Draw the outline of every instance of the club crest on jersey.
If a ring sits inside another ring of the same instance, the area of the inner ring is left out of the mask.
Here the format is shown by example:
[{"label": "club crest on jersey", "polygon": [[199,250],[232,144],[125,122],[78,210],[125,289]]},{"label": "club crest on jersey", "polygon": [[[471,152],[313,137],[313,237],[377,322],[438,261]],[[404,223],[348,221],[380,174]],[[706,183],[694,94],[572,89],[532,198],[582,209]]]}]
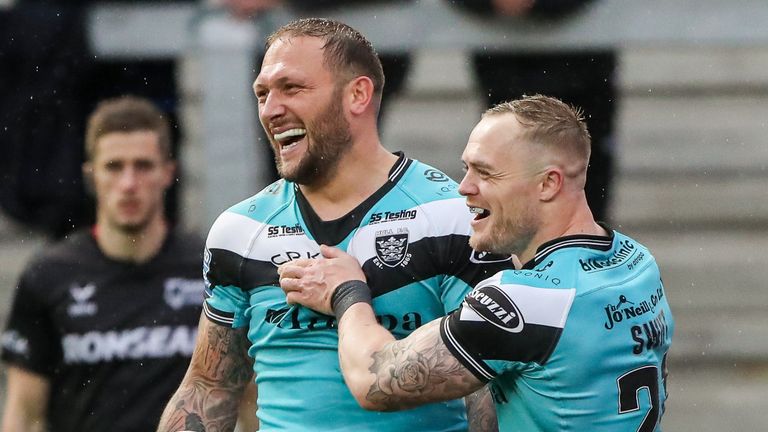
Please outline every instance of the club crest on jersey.
[{"label": "club crest on jersey", "polygon": [[374,264],[381,269],[385,266],[389,267],[404,266],[410,262],[411,254],[408,253],[409,233],[406,228],[400,228],[396,230],[384,230],[376,232],[375,243],[376,258],[374,260]]},{"label": "club crest on jersey", "polygon": [[95,315],[98,309],[97,304],[91,300],[96,291],[96,285],[93,283],[89,283],[82,285],[76,284],[72,284],[69,289],[70,294],[74,302],[69,305],[67,309],[68,314],[72,317],[87,316]]},{"label": "club crest on jersey", "polygon": [[497,286],[487,285],[476,289],[466,296],[465,301],[468,307],[475,311],[478,315],[491,324],[507,332],[514,333],[518,333],[522,331],[524,326],[524,319],[519,309],[508,295]]}]

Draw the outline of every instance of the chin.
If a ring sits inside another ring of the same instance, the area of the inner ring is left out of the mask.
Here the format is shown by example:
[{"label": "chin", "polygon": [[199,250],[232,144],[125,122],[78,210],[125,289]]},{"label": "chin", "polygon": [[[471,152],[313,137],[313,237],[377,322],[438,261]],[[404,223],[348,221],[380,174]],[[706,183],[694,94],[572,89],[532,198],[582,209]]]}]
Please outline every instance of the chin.
[{"label": "chin", "polygon": [[138,222],[131,221],[129,222],[124,222],[116,224],[116,227],[121,231],[125,233],[134,234],[139,233],[145,229],[148,224],[142,221]]},{"label": "chin", "polygon": [[470,238],[469,243],[472,248],[477,251],[486,252],[497,254],[510,254],[510,248],[499,242],[499,238],[490,238],[473,234]]},{"label": "chin", "polygon": [[483,239],[482,237],[477,234],[472,234],[469,240],[469,244],[474,250],[478,251],[489,252],[488,247],[488,242]]},{"label": "chin", "polygon": [[125,233],[132,234],[140,233],[142,231],[149,225],[151,218],[147,217],[127,217],[123,218],[117,218],[112,220],[111,225],[118,230]]}]

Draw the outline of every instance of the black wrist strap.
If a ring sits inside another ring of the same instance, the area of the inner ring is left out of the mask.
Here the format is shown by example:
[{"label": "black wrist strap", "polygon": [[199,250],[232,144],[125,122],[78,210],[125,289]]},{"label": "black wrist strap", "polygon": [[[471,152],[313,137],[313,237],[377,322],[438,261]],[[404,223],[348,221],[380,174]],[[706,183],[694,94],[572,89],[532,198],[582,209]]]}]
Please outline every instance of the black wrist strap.
[{"label": "black wrist strap", "polygon": [[372,299],[370,287],[364,282],[359,280],[351,280],[342,283],[337,287],[332,296],[331,301],[332,309],[338,322],[349,307],[357,303],[363,302],[372,305]]}]

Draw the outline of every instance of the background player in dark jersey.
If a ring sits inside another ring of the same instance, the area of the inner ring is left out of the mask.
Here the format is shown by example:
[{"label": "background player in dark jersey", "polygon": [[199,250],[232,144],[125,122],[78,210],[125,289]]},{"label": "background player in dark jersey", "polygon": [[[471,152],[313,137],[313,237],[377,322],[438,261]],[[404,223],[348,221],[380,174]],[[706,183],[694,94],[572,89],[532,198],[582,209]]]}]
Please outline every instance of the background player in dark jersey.
[{"label": "background player in dark jersey", "polygon": [[[206,245],[206,299],[197,347],[184,382],[169,403],[160,425],[160,431],[197,430],[232,430],[235,401],[255,369],[259,396],[258,414],[261,430],[366,431],[458,431],[467,429],[467,408],[460,399],[399,413],[373,413],[360,409],[345,386],[338,368],[337,334],[333,317],[287,305],[278,281],[277,266],[285,261],[319,254],[320,244],[333,244],[350,252],[360,262],[372,282],[382,321],[403,337],[422,325],[455,309],[473,284],[510,265],[508,257],[489,264],[488,257],[474,257],[468,242],[471,217],[457,191],[458,185],[438,170],[383,148],[378,135],[377,120],[384,79],[381,65],[370,43],[357,31],[339,22],[308,18],[285,25],[269,38],[264,60],[254,86],[261,122],[271,141],[279,174],[284,178],[221,214],[211,229]],[[475,419],[492,417],[493,405],[471,404]]]},{"label": "background player in dark jersey", "polygon": [[87,121],[85,173],[97,201],[96,223],[91,229],[73,233],[59,243],[49,246],[26,266],[18,284],[9,321],[2,338],[2,357],[7,365],[8,386],[1,431],[152,431],[160,416],[162,406],[179,383],[193,351],[203,286],[199,268],[203,239],[172,230],[164,219],[164,194],[174,181],[175,164],[170,155],[169,126],[164,114],[145,99],[126,97],[102,102]]},{"label": "background player in dark jersey", "polygon": [[590,138],[580,114],[555,98],[532,96],[495,106],[486,112],[472,133],[462,157],[467,171],[459,189],[475,216],[470,244],[476,249],[515,254],[519,259],[516,270],[505,270],[479,284],[452,315],[425,325],[408,337],[397,342],[388,331],[376,323],[365,276],[354,259],[336,248],[323,247],[323,259],[298,260],[281,266],[279,275],[289,303],[299,303],[325,313],[335,313],[339,323],[340,361],[346,381],[359,403],[370,410],[402,409],[468,394],[491,381],[501,431],[589,430],[594,431],[658,431],[666,397],[665,356],[671,344],[673,321],[655,259],[645,247],[628,237],[595,222],[584,195]]}]

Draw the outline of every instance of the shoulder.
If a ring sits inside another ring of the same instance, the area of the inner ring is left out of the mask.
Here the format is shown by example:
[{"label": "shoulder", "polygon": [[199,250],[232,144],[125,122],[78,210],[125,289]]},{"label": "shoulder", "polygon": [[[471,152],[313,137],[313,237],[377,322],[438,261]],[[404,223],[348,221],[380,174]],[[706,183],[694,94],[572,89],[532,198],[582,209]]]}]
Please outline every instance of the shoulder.
[{"label": "shoulder", "polygon": [[199,234],[179,229],[174,229],[172,232],[173,240],[175,245],[182,248],[193,248],[198,247],[202,248],[203,242],[203,238]]},{"label": "shoulder", "polygon": [[579,277],[592,285],[603,286],[636,277],[639,273],[643,273],[649,270],[653,273],[658,273],[658,268],[655,259],[647,247],[633,239],[612,229],[612,237],[610,246],[606,248],[599,248],[583,249],[578,256],[572,256],[571,260],[575,262]]},{"label": "shoulder", "polygon": [[262,221],[266,220],[276,212],[293,202],[295,198],[294,183],[281,179],[271,184],[263,189],[258,193],[230,207],[222,214],[231,213],[238,214],[255,220]]},{"label": "shoulder", "polygon": [[398,187],[418,201],[423,203],[461,197],[458,191],[458,183],[440,170],[430,165],[421,162],[417,160],[412,160],[402,178],[398,183]]},{"label": "shoulder", "polygon": [[19,287],[24,290],[35,289],[47,289],[73,274],[79,273],[77,269],[90,268],[98,265],[102,257],[90,233],[86,230],[74,232],[59,240],[47,244],[32,257],[25,265],[19,278]]},{"label": "shoulder", "polygon": [[[257,194],[234,205],[219,215],[210,229],[206,242],[206,248],[219,248],[233,250],[242,250],[246,244],[272,222],[281,215],[286,215],[286,209],[291,208],[295,200],[294,184],[283,180],[279,180],[264,189]],[[290,215],[284,217],[290,218]]]},{"label": "shoulder", "polygon": [[245,223],[249,220],[259,223],[264,223],[269,220],[276,214],[280,212],[295,200],[294,184],[281,179],[268,186],[258,193],[230,207],[219,215],[212,225],[211,233],[217,233],[223,231],[228,231],[233,228],[239,228],[241,224]]},{"label": "shoulder", "polygon": [[636,240],[618,231],[613,230],[614,235],[615,239],[616,239],[614,243],[616,248],[625,248],[628,250],[638,250],[650,254],[650,251],[648,247]]},{"label": "shoulder", "polygon": [[100,253],[93,238],[88,230],[80,230],[72,233],[59,240],[48,243],[40,250],[35,255],[29,262],[29,266],[33,266],[37,267],[42,266],[73,263],[73,262],[92,261],[95,257],[99,257]]},{"label": "shoulder", "polygon": [[388,195],[385,199],[396,200],[391,207],[398,205],[404,208],[418,208],[421,213],[434,223],[444,225],[453,225],[457,223],[468,226],[471,216],[467,209],[465,199],[458,192],[458,184],[440,170],[416,160],[410,160],[410,163],[402,177],[397,181],[396,193]]},{"label": "shoulder", "polygon": [[200,235],[178,229],[173,229],[170,233],[169,244],[167,248],[167,254],[172,257],[179,260],[189,259],[198,264],[202,258],[202,252],[205,244],[204,240]]},{"label": "shoulder", "polygon": [[576,288],[569,283],[550,276],[537,277],[534,271],[524,270],[504,270],[483,281],[471,292],[467,296],[466,301],[467,305],[489,321],[502,328],[509,326],[513,328],[518,325],[522,326],[522,321],[516,322],[500,320],[498,311],[514,311],[516,316],[527,316],[539,324],[552,325],[562,322],[573,302],[576,295]]}]

